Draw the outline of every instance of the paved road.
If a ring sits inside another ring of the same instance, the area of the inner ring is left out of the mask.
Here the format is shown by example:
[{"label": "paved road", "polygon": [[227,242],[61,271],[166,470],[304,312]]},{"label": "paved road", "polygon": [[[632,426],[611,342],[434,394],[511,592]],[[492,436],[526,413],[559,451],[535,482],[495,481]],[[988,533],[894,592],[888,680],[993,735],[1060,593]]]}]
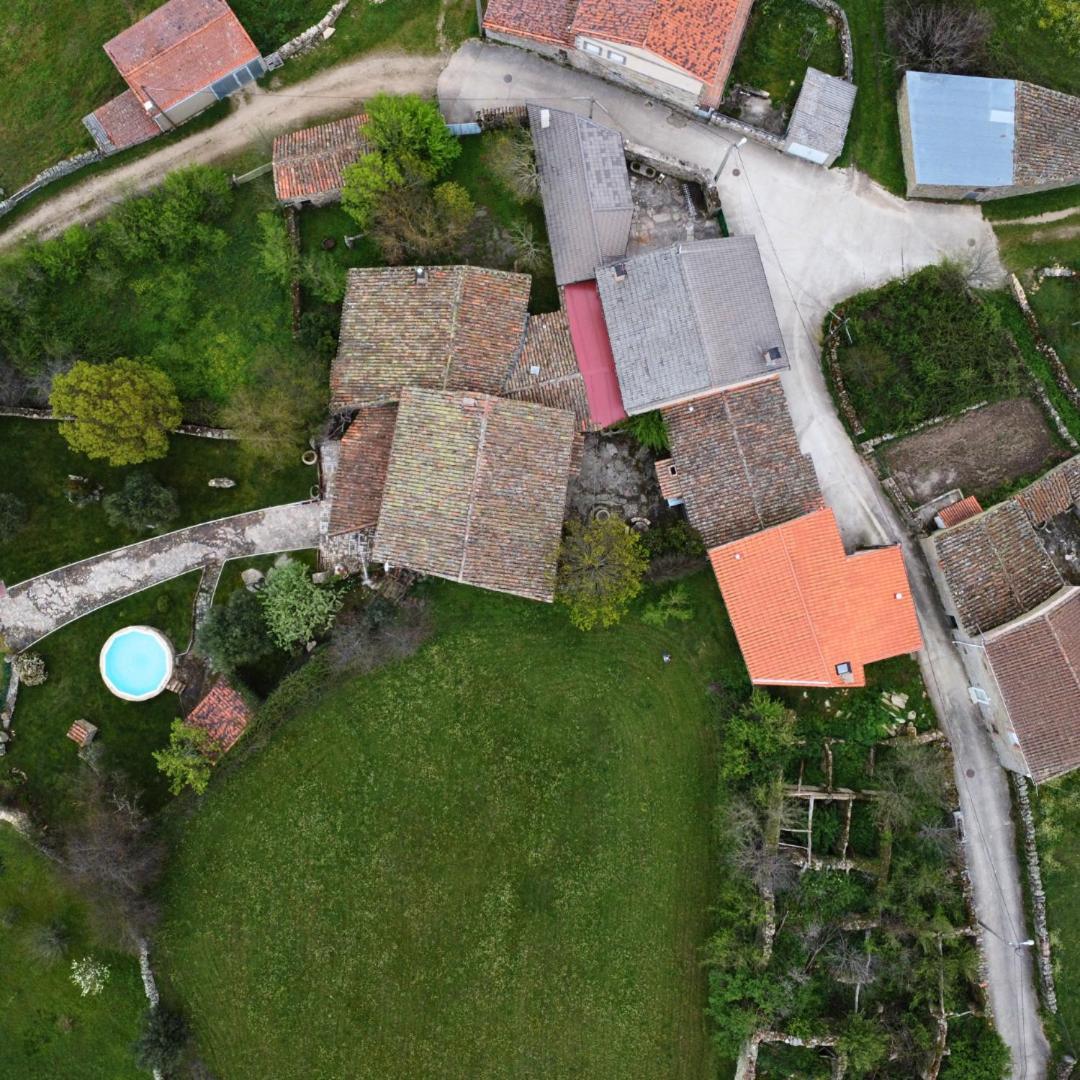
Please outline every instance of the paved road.
[{"label": "paved road", "polygon": [[89,221],[106,214],[118,200],[157,186],[168,172],[192,163],[214,163],[263,145],[269,161],[271,136],[331,114],[343,115],[375,93],[434,95],[437,76],[447,61],[444,55],[427,56],[377,52],[330,69],[307,80],[274,92],[261,84],[233,99],[235,106],[228,116],[206,130],[174,140],[163,140],[159,150],[129,164],[93,176],[48,198],[4,228],[0,220],[0,250],[11,247],[22,237],[33,234],[48,237],[74,224]]},{"label": "paved road", "polygon": [[[791,369],[783,378],[801,447],[812,456],[824,492],[849,546],[902,540],[926,644],[921,660],[929,692],[953,746],[978,917],[1001,937],[985,935],[991,1001],[999,1031],[1014,1053],[1014,1077],[1031,1080],[1045,1076],[1048,1048],[1038,1018],[1031,957],[1005,944],[1027,937],[1006,778],[966,693],[967,683],[923,560],[837,418],[820,370],[818,334],[828,308],[842,298],[946,257],[984,263],[983,275],[992,279],[1002,273],[992,232],[976,207],[912,203],[896,198],[856,171],[824,170],[749,142],[731,155],[720,185],[726,219],[733,231],[757,236],[791,360]],[[712,171],[718,168],[733,137],[674,114],[662,105],[516,50],[473,42],[463,45],[439,78],[439,98],[449,121],[471,119],[475,109],[534,100],[586,114],[592,105],[594,118],[621,128],[627,138]]]},{"label": "paved road", "polygon": [[274,507],[196,525],[74,563],[11,587],[0,601],[0,634],[13,649],[21,650],[72,621],[106,605],[199,568],[236,558],[314,548],[319,544],[319,502],[313,501]]}]

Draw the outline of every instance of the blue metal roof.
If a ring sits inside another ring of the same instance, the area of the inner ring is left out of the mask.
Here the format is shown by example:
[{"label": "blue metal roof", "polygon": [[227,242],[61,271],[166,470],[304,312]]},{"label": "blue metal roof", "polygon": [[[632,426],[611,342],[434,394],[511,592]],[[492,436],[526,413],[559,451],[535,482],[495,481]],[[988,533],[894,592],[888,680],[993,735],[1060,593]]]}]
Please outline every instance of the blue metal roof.
[{"label": "blue metal roof", "polygon": [[1011,185],[1013,177],[1013,153],[1015,126],[1015,82],[1011,80],[925,73],[910,71],[906,75],[907,97],[917,184],[989,186]]}]

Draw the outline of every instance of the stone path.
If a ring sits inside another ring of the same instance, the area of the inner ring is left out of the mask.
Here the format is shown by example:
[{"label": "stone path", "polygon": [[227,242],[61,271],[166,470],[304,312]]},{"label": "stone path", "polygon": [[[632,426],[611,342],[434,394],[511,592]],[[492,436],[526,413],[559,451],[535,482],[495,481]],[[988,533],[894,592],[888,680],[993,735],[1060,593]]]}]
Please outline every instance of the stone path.
[{"label": "stone path", "polygon": [[311,501],[268,508],[193,526],[77,562],[10,587],[6,597],[0,599],[0,632],[10,647],[21,651],[70,622],[108,604],[210,564],[256,555],[317,548],[319,539],[319,502]]}]

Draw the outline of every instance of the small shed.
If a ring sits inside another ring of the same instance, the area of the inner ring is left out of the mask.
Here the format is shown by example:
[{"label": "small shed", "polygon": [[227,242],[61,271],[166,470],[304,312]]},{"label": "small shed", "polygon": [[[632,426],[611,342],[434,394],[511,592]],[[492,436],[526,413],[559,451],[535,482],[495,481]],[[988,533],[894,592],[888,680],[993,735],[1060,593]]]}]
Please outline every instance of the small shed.
[{"label": "small shed", "polygon": [[830,168],[843,149],[856,95],[856,86],[844,79],[826,74],[815,68],[809,67],[792,114],[785,138],[785,152]]},{"label": "small shed", "polygon": [[300,207],[305,205],[322,206],[340,201],[344,169],[370,150],[371,146],[363,134],[362,128],[367,119],[366,114],[359,114],[276,137],[273,146],[273,175],[276,195],[279,202],[285,205]]},{"label": "small shed", "polygon": [[186,723],[206,730],[219,746],[221,754],[228,751],[240,737],[251,719],[251,710],[246,699],[222,676],[186,717]]}]

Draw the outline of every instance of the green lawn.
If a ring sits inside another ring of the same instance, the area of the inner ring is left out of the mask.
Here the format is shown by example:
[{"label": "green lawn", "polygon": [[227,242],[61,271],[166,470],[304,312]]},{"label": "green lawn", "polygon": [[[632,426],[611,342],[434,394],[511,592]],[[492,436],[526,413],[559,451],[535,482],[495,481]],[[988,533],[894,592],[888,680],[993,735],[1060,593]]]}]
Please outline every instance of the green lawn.
[{"label": "green lawn", "polygon": [[1075,95],[1080,93],[1080,35],[1075,30],[1071,37],[1047,18],[1048,9],[1055,7],[1064,12],[1068,5],[1055,3],[1051,0],[977,0],[977,6],[991,14],[994,25],[989,44],[989,70],[983,73],[998,77],[1019,79]]},{"label": "green lawn", "polygon": [[1043,333],[1053,344],[1075,383],[1080,383],[1080,280],[1045,279],[1037,292],[1029,297]]},{"label": "green lawn", "polygon": [[1067,209],[1080,206],[1080,185],[1003,199],[993,200],[981,204],[984,217],[992,221],[1014,219]]},{"label": "green lawn", "polygon": [[[141,1018],[146,1006],[137,960],[103,946],[91,929],[85,904],[60,883],[51,864],[5,824],[0,829],[0,949],[3,955],[3,976],[0,980],[0,1075],[23,1080],[137,1080],[148,1075],[136,1069],[131,1047],[141,1030]],[[109,980],[100,994],[83,997],[70,979],[70,962],[90,956],[110,966]],[[55,924],[62,926],[69,937],[65,954],[50,962],[40,959],[33,947],[34,932]]]},{"label": "green lawn", "polygon": [[832,75],[843,75],[843,61],[838,30],[833,20],[824,12],[800,0],[761,0],[755,5],[732,70],[731,82],[769,91],[774,106],[790,113],[800,90],[807,66],[812,66]]},{"label": "green lawn", "polygon": [[837,164],[841,166],[854,165],[895,194],[903,195],[906,189],[900,142],[896,97],[899,85],[894,61],[886,35],[883,0],[844,0],[843,6],[849,20],[854,52],[854,82],[858,89],[844,150]]},{"label": "green lawn", "polygon": [[1065,218],[1050,222],[1031,225],[999,225],[995,227],[1002,259],[1008,269],[1017,272],[1059,264],[1075,267],[1080,266],[1080,207],[1077,212]]},{"label": "green lawn", "polygon": [[705,1025],[699,950],[708,930],[714,875],[710,842],[713,793],[711,681],[742,666],[711,575],[688,579],[698,617],[669,631],[648,628],[633,617],[611,631],[582,635],[560,609],[444,583],[429,586],[438,635],[413,658],[359,680],[327,685],[318,702],[287,721],[266,748],[218,775],[197,814],[176,827],[177,844],[166,880],[162,967],[191,1020],[209,1066],[229,1078],[453,1076],[713,1077]]},{"label": "green lawn", "polygon": [[[5,464],[0,490],[16,494],[29,509],[28,526],[7,543],[0,543],[0,572],[8,585],[72,562],[146,537],[109,525],[99,502],[79,509],[68,502],[64,490],[69,475],[86,475],[102,485],[106,492],[117,490],[130,469],[109,467],[70,450],[54,423],[0,418],[0,458]],[[173,435],[169,456],[145,467],[178,494],[180,517],[169,528],[177,528],[253,509],[308,498],[315,471],[299,463],[275,473],[253,466],[235,443]],[[206,483],[213,477],[230,477],[238,482],[233,489],[211,489]]]},{"label": "green lawn", "polygon": [[62,822],[70,812],[69,788],[80,765],[76,745],[64,736],[73,721],[83,718],[98,726],[106,768],[121,770],[144,795],[144,806],[153,812],[169,797],[150,754],[167,743],[169,723],[181,712],[176,696],[167,692],[142,704],[125,702],[109,693],[99,673],[99,651],[111,633],[127,625],[150,625],[163,631],[179,653],[189,645],[192,604],[199,574],[191,574],[115,603],[66,626],[34,646],[45,660],[49,677],[43,686],[20,688],[12,729],[16,735],[7,755],[0,760],[0,794],[30,809],[36,820],[48,823]]}]

